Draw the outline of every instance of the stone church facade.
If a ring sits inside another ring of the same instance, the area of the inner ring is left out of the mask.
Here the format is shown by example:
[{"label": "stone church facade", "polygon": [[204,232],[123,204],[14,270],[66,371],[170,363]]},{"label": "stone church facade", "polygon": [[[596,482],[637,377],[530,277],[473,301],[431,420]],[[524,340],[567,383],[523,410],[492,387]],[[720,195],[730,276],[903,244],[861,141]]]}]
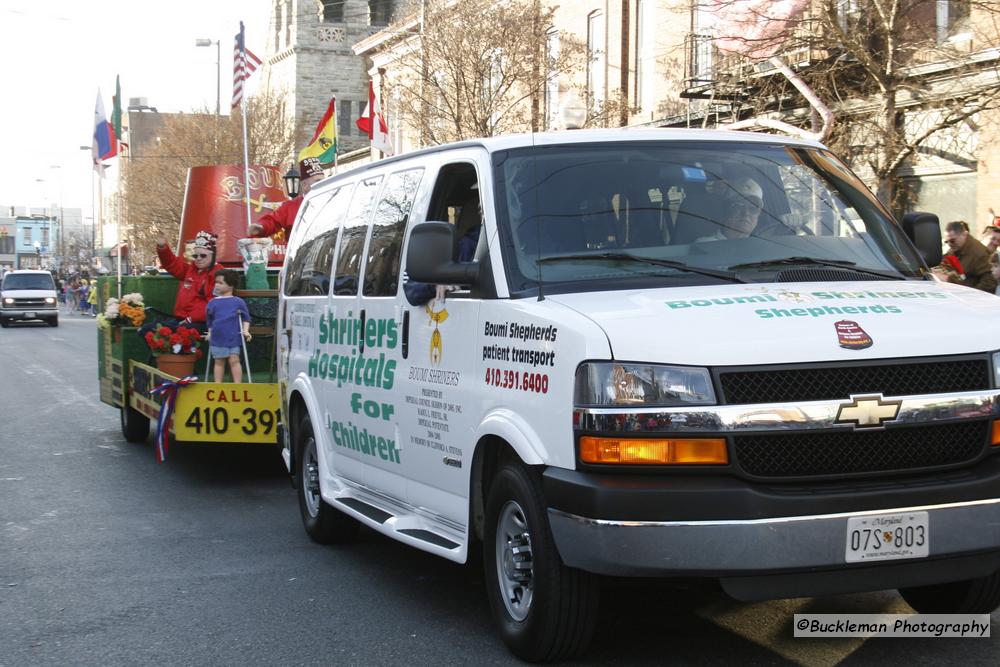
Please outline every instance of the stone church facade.
[{"label": "stone church facade", "polygon": [[364,58],[354,54],[351,45],[388,26],[401,0],[273,0],[262,72],[262,84],[269,90],[287,92],[288,114],[295,124],[296,149],[302,149],[310,139],[332,96],[337,97],[337,122],[340,154],[368,146],[368,138],[354,125],[367,103],[369,79]]}]

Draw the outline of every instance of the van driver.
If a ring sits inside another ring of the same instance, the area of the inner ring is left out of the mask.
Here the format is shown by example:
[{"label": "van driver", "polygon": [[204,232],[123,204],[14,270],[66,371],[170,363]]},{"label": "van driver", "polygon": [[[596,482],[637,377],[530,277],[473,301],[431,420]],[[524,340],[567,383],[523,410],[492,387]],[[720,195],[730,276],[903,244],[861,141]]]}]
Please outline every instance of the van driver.
[{"label": "van driver", "polygon": [[751,178],[743,177],[728,185],[722,196],[724,208],[716,230],[713,234],[696,239],[696,242],[724,240],[748,237],[756,229],[763,206],[763,191],[759,184]]}]

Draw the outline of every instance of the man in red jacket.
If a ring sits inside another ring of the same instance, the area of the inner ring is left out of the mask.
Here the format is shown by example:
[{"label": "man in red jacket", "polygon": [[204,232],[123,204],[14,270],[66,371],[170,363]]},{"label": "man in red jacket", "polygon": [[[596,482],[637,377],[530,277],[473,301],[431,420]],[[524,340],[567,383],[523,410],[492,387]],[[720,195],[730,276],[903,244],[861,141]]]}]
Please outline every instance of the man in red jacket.
[{"label": "man in red jacket", "polygon": [[298,195],[282,204],[278,209],[261,217],[258,222],[250,225],[249,230],[251,237],[271,237],[283,229],[286,242],[304,197],[312,185],[323,177],[323,171],[319,160],[314,157],[309,157],[299,162],[300,180],[300,191]]},{"label": "man in red jacket", "polygon": [[215,261],[217,236],[212,233],[201,231],[194,238],[191,263],[175,255],[167,244],[166,238],[162,236],[157,241],[157,252],[162,268],[179,280],[179,284],[173,313],[179,324],[205,331],[206,305],[213,295],[215,272],[223,267]]}]

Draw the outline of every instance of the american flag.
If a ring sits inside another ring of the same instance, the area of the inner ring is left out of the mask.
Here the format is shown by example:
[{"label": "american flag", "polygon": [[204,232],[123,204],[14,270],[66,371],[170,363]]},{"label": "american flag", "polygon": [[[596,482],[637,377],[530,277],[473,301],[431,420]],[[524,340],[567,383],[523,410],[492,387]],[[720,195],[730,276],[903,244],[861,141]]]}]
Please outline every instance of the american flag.
[{"label": "american flag", "polygon": [[234,55],[234,76],[232,106],[235,107],[241,104],[243,96],[243,89],[244,83],[262,62],[259,58],[245,47],[243,22],[241,20],[239,33],[235,36]]}]

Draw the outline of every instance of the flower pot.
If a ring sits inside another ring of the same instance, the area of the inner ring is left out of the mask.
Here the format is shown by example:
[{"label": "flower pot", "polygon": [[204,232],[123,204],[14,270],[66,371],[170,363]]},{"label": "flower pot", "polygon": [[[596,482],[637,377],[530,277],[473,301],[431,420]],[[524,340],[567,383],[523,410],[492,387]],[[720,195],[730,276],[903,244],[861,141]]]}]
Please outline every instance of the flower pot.
[{"label": "flower pot", "polygon": [[189,375],[193,375],[196,359],[195,354],[161,354],[156,357],[157,366],[160,371],[178,378],[182,378]]}]

